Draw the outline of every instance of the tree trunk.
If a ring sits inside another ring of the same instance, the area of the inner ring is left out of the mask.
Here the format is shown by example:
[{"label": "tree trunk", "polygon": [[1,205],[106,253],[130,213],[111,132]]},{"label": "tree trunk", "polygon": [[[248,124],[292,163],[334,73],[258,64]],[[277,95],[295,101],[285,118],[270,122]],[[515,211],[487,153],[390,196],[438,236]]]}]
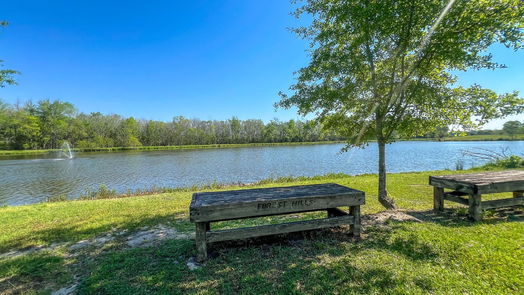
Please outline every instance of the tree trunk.
[{"label": "tree trunk", "polygon": [[379,177],[378,198],[379,202],[387,209],[397,209],[394,201],[388,194],[386,187],[386,176],[385,153],[385,140],[379,138],[378,142],[379,156],[379,168],[378,166],[379,173]]}]

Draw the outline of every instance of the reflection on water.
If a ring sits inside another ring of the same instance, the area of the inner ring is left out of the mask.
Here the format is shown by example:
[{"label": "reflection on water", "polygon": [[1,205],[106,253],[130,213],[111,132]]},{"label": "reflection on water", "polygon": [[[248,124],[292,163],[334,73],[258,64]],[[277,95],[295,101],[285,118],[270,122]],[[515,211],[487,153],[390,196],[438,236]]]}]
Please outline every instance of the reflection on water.
[{"label": "reflection on water", "polygon": [[[350,174],[377,173],[377,148],[374,143],[363,149],[353,149],[345,153],[340,153],[343,144],[323,144],[318,145],[260,147],[167,151],[128,152],[110,153],[77,153],[73,159],[35,158],[28,156],[0,160],[0,204],[16,205],[39,202],[51,196],[65,195],[73,197],[90,190],[96,189],[102,184],[119,192],[156,187],[181,187],[214,183],[253,182],[271,177],[290,176],[309,176],[340,172]],[[499,151],[503,148],[509,148],[509,153],[518,154],[524,153],[524,141],[502,142],[440,142],[414,141],[412,142],[398,142],[387,146],[387,164],[389,172],[422,171],[427,170],[454,169],[456,162],[463,158],[461,151],[481,148]],[[464,159],[465,168],[481,164],[481,160]]]}]

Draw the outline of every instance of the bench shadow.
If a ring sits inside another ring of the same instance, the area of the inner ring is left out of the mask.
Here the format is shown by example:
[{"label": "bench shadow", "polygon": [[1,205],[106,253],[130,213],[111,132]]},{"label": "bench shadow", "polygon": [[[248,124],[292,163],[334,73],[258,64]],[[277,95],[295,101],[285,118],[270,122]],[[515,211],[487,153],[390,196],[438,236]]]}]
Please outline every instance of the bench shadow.
[{"label": "bench shadow", "polygon": [[238,240],[220,242],[214,243],[209,246],[209,256],[212,258],[217,257],[234,249],[245,249],[251,247],[256,247],[262,251],[276,246],[293,247],[301,247],[305,242],[320,241],[330,246],[321,253],[335,257],[347,254],[344,249],[337,246],[343,243],[352,245],[358,248],[384,250],[398,254],[413,260],[431,260],[436,258],[437,254],[427,245],[419,242],[414,234],[408,234],[405,238],[396,237],[392,237],[394,231],[402,229],[407,222],[403,222],[380,227],[368,227],[362,238],[356,238],[352,236],[348,226],[337,227],[317,230],[313,230],[260,237]]},{"label": "bench shadow", "polygon": [[64,283],[71,279],[71,275],[66,269],[66,261],[62,256],[55,253],[45,252],[27,255],[6,259],[0,259],[0,294],[27,294],[32,293],[31,290],[43,290],[54,287],[58,284]]},{"label": "bench shadow", "polygon": [[485,210],[483,213],[483,220],[479,222],[471,221],[468,216],[467,208],[447,208],[442,212],[436,213],[432,210],[420,211],[402,211],[407,214],[425,222],[432,222],[440,225],[452,227],[474,226],[480,223],[485,224],[494,224],[510,222],[524,222],[524,206],[512,206],[514,207],[501,208]]},{"label": "bench shadow", "polygon": [[210,246],[209,260],[197,270],[191,271],[186,264],[195,256],[196,252],[193,240],[176,240],[166,241],[153,247],[119,250],[96,257],[87,277],[80,283],[79,294],[159,293],[182,294],[189,294],[205,292],[231,294],[245,293],[252,294],[268,293],[289,294],[299,294],[305,292],[325,292],[332,293],[337,288],[343,288],[343,293],[381,293],[406,284],[414,285],[423,290],[431,290],[432,286],[430,280],[419,277],[399,276],[382,264],[362,265],[354,261],[378,252],[396,257],[401,256],[411,262],[431,262],[439,258],[437,252],[429,246],[421,242],[413,235],[394,236],[395,231],[403,229],[403,224],[394,223],[387,227],[373,227],[368,234],[361,239],[352,238],[347,227],[277,235],[243,240],[215,243]]}]

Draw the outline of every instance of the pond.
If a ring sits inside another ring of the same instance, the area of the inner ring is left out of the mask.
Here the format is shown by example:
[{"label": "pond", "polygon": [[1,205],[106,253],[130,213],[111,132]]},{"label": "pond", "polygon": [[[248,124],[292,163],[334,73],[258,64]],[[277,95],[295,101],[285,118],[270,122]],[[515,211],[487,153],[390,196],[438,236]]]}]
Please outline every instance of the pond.
[{"label": "pond", "polygon": [[[101,184],[119,192],[156,187],[183,187],[216,183],[252,183],[263,179],[287,176],[311,176],[329,173],[341,173],[352,174],[377,173],[377,146],[373,143],[362,149],[353,149],[344,153],[339,153],[344,144],[330,144],[254,147],[219,149],[99,153],[77,153],[73,159],[57,158],[0,158],[0,205],[17,205],[40,202],[51,196],[63,195],[74,198],[89,190],[96,190]],[[524,141],[467,142],[402,141],[387,145],[387,172],[398,172],[455,169],[457,163],[462,162],[465,168],[480,165],[486,161],[463,156],[463,151],[479,151],[483,149],[499,152],[506,148],[508,154],[522,154],[524,150]]]}]

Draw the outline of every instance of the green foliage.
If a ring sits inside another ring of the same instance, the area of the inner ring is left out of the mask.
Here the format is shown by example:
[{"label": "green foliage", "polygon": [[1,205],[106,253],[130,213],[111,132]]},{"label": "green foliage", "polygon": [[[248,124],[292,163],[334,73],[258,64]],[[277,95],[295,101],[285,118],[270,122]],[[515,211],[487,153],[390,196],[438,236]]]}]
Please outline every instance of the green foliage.
[{"label": "green foliage", "polygon": [[121,121],[116,138],[115,142],[117,146],[131,146],[129,147],[141,146],[139,139],[138,141],[139,131],[140,126],[138,122],[132,117],[131,117]]},{"label": "green foliage", "polygon": [[457,160],[455,164],[455,170],[464,170],[464,161],[462,160]]},{"label": "green foliage", "polygon": [[[116,115],[104,115],[100,113],[76,113],[75,108],[70,103],[57,101],[41,101],[36,104],[28,103],[22,106],[9,105],[0,100],[0,149],[33,150],[47,148],[51,150],[60,147],[63,141],[68,141],[78,151],[108,151],[142,149],[146,150],[177,149],[183,146],[194,148],[227,147],[241,146],[245,144],[284,143],[307,143],[325,141],[339,141],[344,139],[333,131],[325,130],[316,120],[304,121],[292,120],[285,122],[274,119],[265,124],[260,120],[246,120],[206,121],[176,117],[170,122],[137,120],[132,117],[126,118]],[[499,131],[487,130],[473,131],[469,134],[485,134],[491,136],[479,137],[445,137],[449,129],[445,126],[422,137],[437,138],[441,140],[506,140],[511,138]],[[522,138],[518,134],[513,139]],[[5,151],[0,154],[13,154]],[[230,125],[237,124],[236,128]]]},{"label": "green foliage", "polygon": [[450,135],[450,131],[448,126],[444,126],[440,127],[437,127],[435,131],[429,133],[424,135],[424,137],[431,138],[436,138],[440,140]]},{"label": "green foliage", "polygon": [[58,196],[53,196],[46,199],[46,202],[60,202],[67,201],[68,199],[66,195],[56,195]]},{"label": "green foliage", "polygon": [[70,142],[73,147],[89,150],[120,147],[124,149],[145,146],[215,145],[257,143],[332,141],[342,139],[333,132],[325,132],[315,121],[297,121],[281,122],[275,119],[266,124],[260,120],[242,120],[235,118],[223,121],[204,121],[197,119],[188,119],[180,116],[175,118],[170,122],[147,120],[137,121],[134,117],[125,118],[118,115],[104,115],[98,112],[89,114],[77,113],[73,105],[67,102],[44,100],[34,104],[30,102],[22,106],[13,106],[0,101],[0,142],[4,141],[7,146],[12,149],[59,149],[64,140]]},{"label": "green foliage", "polygon": [[519,0],[459,1],[421,0],[375,1],[307,0],[295,12],[295,16],[300,17],[304,15],[311,19],[308,26],[296,28],[295,32],[301,37],[310,41],[310,63],[298,71],[296,83],[290,87],[290,94],[280,92],[281,100],[277,105],[284,108],[297,107],[300,114],[315,114],[324,127],[346,137],[349,146],[361,146],[374,139],[379,142],[379,173],[381,177],[379,197],[388,208],[394,207],[392,201],[388,200],[385,184],[385,144],[397,139],[423,135],[445,126],[460,126],[466,130],[480,126],[489,120],[524,111],[524,101],[516,92],[499,94],[475,84],[470,87],[456,86],[457,78],[452,71],[474,69],[497,69],[505,66],[494,62],[487,50],[492,44],[499,43],[516,50],[523,48],[524,33],[523,28],[524,4]]},{"label": "green foliage", "polygon": [[457,136],[453,136],[442,138],[442,140],[447,141],[498,141],[519,140],[524,140],[524,134],[511,137],[507,135],[501,134],[495,134],[491,135],[475,135]]},{"label": "green foliage", "polygon": [[522,158],[516,155],[513,155],[508,157],[496,160],[496,161],[489,163],[481,167],[481,169],[503,168],[509,168],[507,169],[516,168],[524,168],[524,158]]},{"label": "green foliage", "polygon": [[115,189],[110,189],[105,185],[101,184],[98,189],[93,191],[88,191],[78,199],[85,200],[105,199],[112,198],[118,196],[118,194]]},{"label": "green foliage", "polygon": [[11,112],[8,110],[3,113],[5,114],[0,114],[0,136],[3,136],[5,140],[11,148],[18,149],[29,149],[38,147],[38,138],[42,135],[38,118],[25,110]]},{"label": "green foliage", "polygon": [[36,116],[39,120],[39,124],[41,132],[41,136],[42,146],[44,149],[49,148],[59,148],[63,141],[63,139],[67,137],[68,129],[70,123],[76,111],[73,105],[69,103],[56,100],[52,102],[49,100],[40,100],[36,106],[31,103],[26,107],[32,115]]},{"label": "green foliage", "polygon": [[513,138],[518,134],[524,134],[524,124],[518,121],[508,121],[504,123],[503,127],[503,131],[509,135]]},{"label": "green foliage", "polygon": [[499,95],[490,90],[474,85],[468,88],[456,87],[456,77],[449,71],[485,68],[495,69],[505,66],[496,63],[485,51],[491,44],[498,43],[520,50],[524,33],[521,29],[524,12],[524,5],[519,0],[491,1],[457,1],[434,32],[428,32],[443,9],[445,1],[343,1],[309,0],[294,13],[298,16],[305,14],[314,16],[310,26],[294,29],[297,34],[310,41],[312,47],[310,64],[298,71],[297,83],[291,86],[292,96],[281,93],[282,99],[278,105],[285,108],[296,106],[301,114],[316,113],[326,127],[334,129],[347,136],[351,145],[360,145],[370,139],[383,137],[386,142],[391,141],[393,132],[404,138],[425,134],[443,126],[458,125],[469,128],[483,124],[488,120],[524,110],[524,100],[518,97],[516,92]]}]

